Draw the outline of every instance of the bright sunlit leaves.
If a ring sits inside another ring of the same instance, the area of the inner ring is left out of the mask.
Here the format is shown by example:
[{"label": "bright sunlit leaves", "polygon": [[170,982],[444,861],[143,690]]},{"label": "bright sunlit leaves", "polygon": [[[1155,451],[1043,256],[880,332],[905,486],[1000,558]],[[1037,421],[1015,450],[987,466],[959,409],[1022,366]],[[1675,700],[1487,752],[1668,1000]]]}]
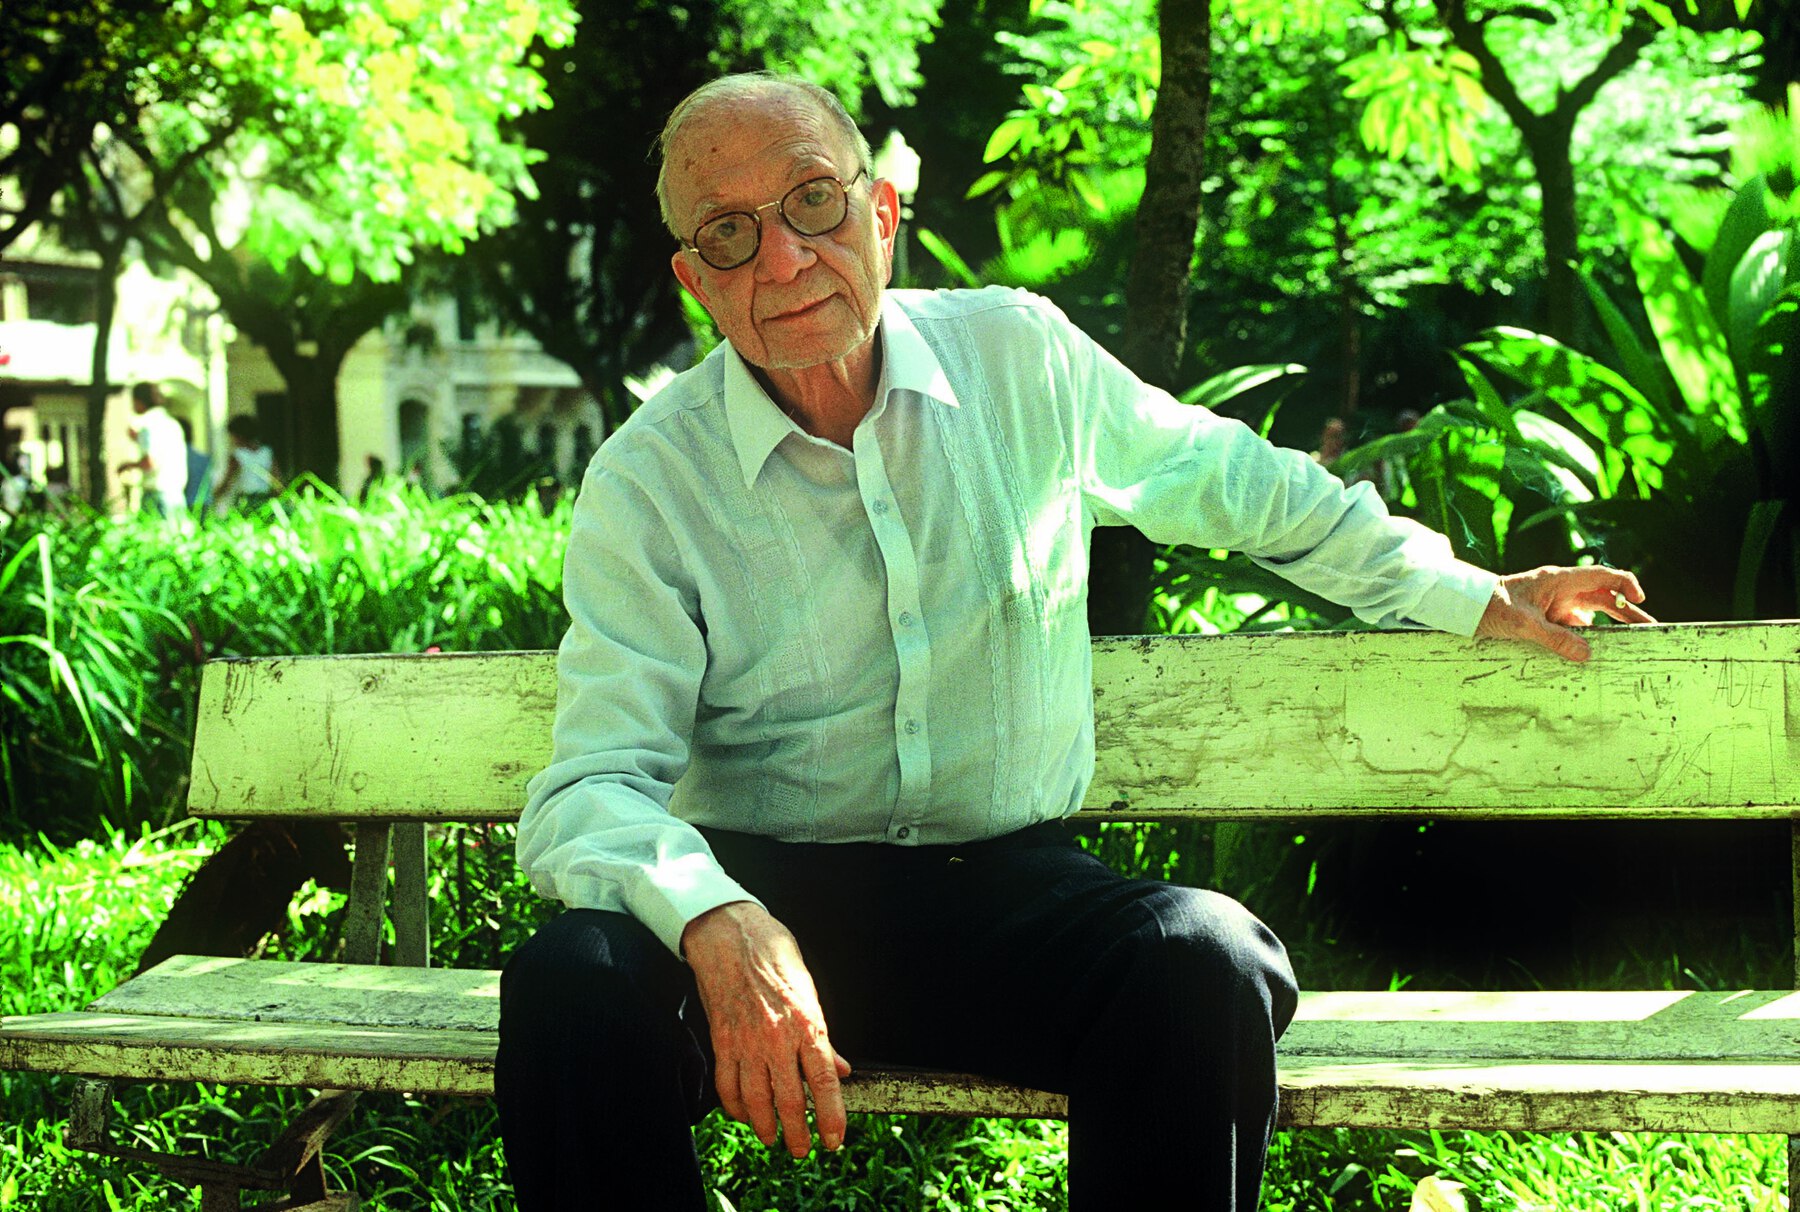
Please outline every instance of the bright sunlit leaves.
[{"label": "bright sunlit leaves", "polygon": [[1451,45],[1420,45],[1397,34],[1369,53],[1344,64],[1340,70],[1352,79],[1345,95],[1367,101],[1359,131],[1366,146],[1396,161],[1412,153],[1433,164],[1441,175],[1473,175],[1478,167],[1471,140],[1471,131],[1488,107],[1488,98],[1482,87],[1479,65],[1473,57]]},{"label": "bright sunlit leaves", "polygon": [[220,0],[197,48],[228,102],[212,122],[175,123],[153,109],[147,121],[164,136],[170,162],[196,157],[222,199],[246,189],[258,197],[243,237],[255,254],[280,268],[293,258],[341,283],[360,271],[377,280],[392,279],[420,243],[456,250],[474,233],[510,219],[513,188],[521,185],[532,156],[500,135],[501,122],[548,103],[542,78],[524,62],[536,37],[558,46],[572,37],[573,13],[567,0],[457,0],[429,7],[417,0],[305,0],[263,9],[240,0]]}]

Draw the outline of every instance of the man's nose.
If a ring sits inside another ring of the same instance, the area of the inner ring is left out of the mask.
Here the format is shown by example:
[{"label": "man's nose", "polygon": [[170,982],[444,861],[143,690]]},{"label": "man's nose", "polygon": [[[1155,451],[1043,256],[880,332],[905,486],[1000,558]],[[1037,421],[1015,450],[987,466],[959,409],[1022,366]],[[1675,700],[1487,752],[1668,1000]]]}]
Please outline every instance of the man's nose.
[{"label": "man's nose", "polygon": [[761,243],[756,262],[756,272],[759,280],[779,282],[789,281],[805,268],[817,260],[817,253],[809,239],[796,231],[780,215],[771,215],[762,222]]}]

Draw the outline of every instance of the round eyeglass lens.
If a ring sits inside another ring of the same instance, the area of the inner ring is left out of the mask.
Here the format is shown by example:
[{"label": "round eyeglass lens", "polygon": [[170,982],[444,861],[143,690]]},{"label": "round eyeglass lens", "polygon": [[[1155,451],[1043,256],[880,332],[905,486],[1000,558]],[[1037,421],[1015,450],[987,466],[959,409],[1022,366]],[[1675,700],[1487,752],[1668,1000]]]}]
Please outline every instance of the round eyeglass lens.
[{"label": "round eyeglass lens", "polygon": [[802,235],[815,236],[831,231],[844,220],[847,208],[845,191],[835,178],[820,178],[802,183],[784,196],[781,205],[782,216]]},{"label": "round eyeglass lens", "polygon": [[717,269],[729,269],[748,261],[756,252],[759,242],[759,233],[755,217],[746,213],[729,213],[717,217],[701,227],[696,234],[694,244],[703,259]]}]

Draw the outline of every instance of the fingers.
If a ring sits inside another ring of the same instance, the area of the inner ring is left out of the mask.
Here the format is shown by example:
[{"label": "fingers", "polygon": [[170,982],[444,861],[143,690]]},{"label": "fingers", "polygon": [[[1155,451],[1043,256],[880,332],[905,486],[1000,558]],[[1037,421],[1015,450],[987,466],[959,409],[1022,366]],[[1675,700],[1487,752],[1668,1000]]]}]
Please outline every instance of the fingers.
[{"label": "fingers", "polygon": [[693,919],[683,931],[683,949],[692,969],[712,1033],[716,1087],[725,1113],[751,1126],[765,1146],[773,1146],[778,1136],[796,1158],[810,1152],[811,1136],[807,1115],[807,1087],[811,1087],[823,1141],[830,1150],[841,1145],[845,1131],[845,1115],[838,1083],[851,1068],[830,1046],[817,994],[792,934],[753,902],[732,902]]},{"label": "fingers", "polygon": [[1584,626],[1591,622],[1593,612],[1599,611],[1620,622],[1631,624],[1654,624],[1657,620],[1637,605],[1644,600],[1644,592],[1636,577],[1630,571],[1594,566],[1580,568],[1539,570],[1547,579],[1545,583],[1556,598],[1569,597],[1575,601],[1564,606],[1559,600],[1557,613],[1569,617],[1557,617],[1555,621]]},{"label": "fingers", "polygon": [[826,1045],[806,1053],[804,1072],[806,1083],[812,1093],[815,1118],[821,1144],[828,1151],[835,1151],[842,1143],[848,1125],[840,1088],[840,1077],[848,1075],[849,1066],[840,1055]]},{"label": "fingers", "polygon": [[[797,1067],[788,1066],[771,1073],[775,1113],[779,1118],[782,1139],[791,1155],[797,1158],[805,1157],[812,1147],[804,1087]],[[774,1136],[762,1137],[759,1128],[759,1136],[767,1146],[773,1144]]]},{"label": "fingers", "polygon": [[1559,656],[1578,663],[1587,661],[1591,655],[1591,649],[1587,641],[1574,631],[1546,620],[1530,619],[1521,637],[1545,648]]},{"label": "fingers", "polygon": [[742,1094],[741,1065],[721,1059],[715,1062],[714,1084],[723,1110],[732,1118],[741,1122],[750,1122],[749,1113]]},{"label": "fingers", "polygon": [[1476,632],[1481,635],[1508,637],[1533,643],[1571,661],[1585,661],[1592,655],[1588,642],[1570,629],[1589,627],[1598,612],[1620,622],[1634,624],[1655,623],[1655,619],[1637,605],[1645,596],[1636,576],[1628,571],[1597,566],[1569,568],[1548,566],[1503,577]]},{"label": "fingers", "polygon": [[777,1108],[775,1094],[767,1067],[755,1061],[746,1061],[739,1067],[743,1094],[741,1112],[733,1117],[748,1123],[764,1146],[773,1147],[778,1135]]},{"label": "fingers", "polygon": [[828,1047],[808,1053],[806,1067],[772,1073],[766,1066],[755,1062],[720,1066],[715,1081],[723,1110],[731,1117],[750,1125],[763,1145],[773,1147],[778,1137],[795,1158],[805,1157],[811,1150],[812,1137],[808,1121],[807,1089],[811,1090],[814,1116],[822,1146],[832,1152],[841,1147],[847,1131],[847,1118],[839,1080],[850,1073],[850,1064]]},{"label": "fingers", "polygon": [[1622,593],[1598,604],[1598,608],[1616,621],[1629,624],[1652,624],[1658,622],[1655,618],[1631,601]]}]

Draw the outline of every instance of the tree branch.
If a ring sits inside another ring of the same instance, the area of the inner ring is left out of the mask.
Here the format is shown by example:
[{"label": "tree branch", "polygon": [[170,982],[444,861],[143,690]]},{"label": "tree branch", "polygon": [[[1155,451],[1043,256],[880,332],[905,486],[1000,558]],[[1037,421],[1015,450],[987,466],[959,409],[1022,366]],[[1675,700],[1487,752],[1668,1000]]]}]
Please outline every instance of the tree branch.
[{"label": "tree branch", "polygon": [[1592,101],[1602,87],[1632,66],[1645,48],[1656,36],[1656,27],[1640,20],[1625,28],[1619,41],[1613,45],[1595,68],[1571,89],[1561,95],[1557,108],[1560,112],[1567,106],[1571,115],[1576,114]]},{"label": "tree branch", "polygon": [[1483,87],[1529,141],[1533,133],[1546,119],[1526,104],[1504,66],[1487,42],[1484,25],[1487,18],[1478,19],[1468,16],[1466,0],[1436,0],[1436,7],[1456,46],[1475,59],[1480,68]]}]

